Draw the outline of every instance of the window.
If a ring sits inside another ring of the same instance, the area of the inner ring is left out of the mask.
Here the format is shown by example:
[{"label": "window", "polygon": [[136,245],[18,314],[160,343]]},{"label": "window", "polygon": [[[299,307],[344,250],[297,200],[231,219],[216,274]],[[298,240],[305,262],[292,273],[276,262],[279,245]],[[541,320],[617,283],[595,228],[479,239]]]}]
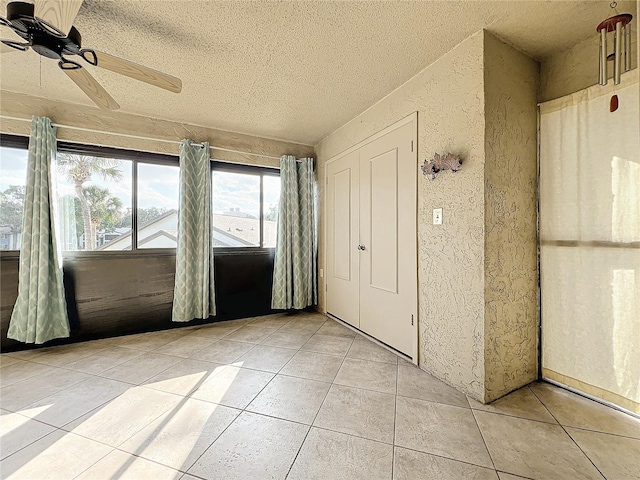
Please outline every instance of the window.
[{"label": "window", "polygon": [[131,236],[132,218],[132,161],[117,158],[97,156],[84,153],[66,152],[57,152],[57,190],[60,227],[59,241],[63,251],[73,251],[130,250],[132,246]]},{"label": "window", "polygon": [[276,219],[279,199],[280,187],[278,172],[269,168],[221,164],[214,164],[212,175],[213,213],[213,247],[251,247],[274,248],[276,239]]},{"label": "window", "polygon": [[21,242],[22,224],[27,171],[28,152],[27,147],[27,140],[20,137],[7,138],[3,136],[0,148],[0,250],[19,250]]},{"label": "window", "polygon": [[177,228],[179,193],[179,166],[139,163],[137,175],[137,243],[138,249],[161,248],[176,248],[177,242]]},{"label": "window", "polygon": [[279,209],[280,193],[280,180],[279,176],[265,175],[263,178],[263,239],[265,248],[275,248],[276,244],[277,230],[277,217]]},{"label": "window", "polygon": [[[64,252],[104,252],[176,248],[179,194],[179,169],[177,157],[173,156],[59,142],[54,176],[57,184],[57,205],[60,230],[57,238]],[[275,248],[277,233],[277,217],[280,193],[279,170],[271,168],[230,164],[213,161],[212,165],[213,247]],[[28,138],[2,134],[0,148],[0,250],[20,250],[28,155]]]}]

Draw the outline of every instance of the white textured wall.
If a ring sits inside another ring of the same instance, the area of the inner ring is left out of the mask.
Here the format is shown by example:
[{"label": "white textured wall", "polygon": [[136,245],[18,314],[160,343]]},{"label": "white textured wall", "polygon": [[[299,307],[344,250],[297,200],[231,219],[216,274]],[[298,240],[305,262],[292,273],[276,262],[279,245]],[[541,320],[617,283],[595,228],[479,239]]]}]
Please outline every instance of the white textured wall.
[{"label": "white textured wall", "polygon": [[494,400],[536,379],[538,374],[537,215],[537,119],[538,65],[535,61],[489,34],[485,38],[484,62],[485,122],[485,291],[484,361],[485,371],[485,401]]},{"label": "white textured wall", "polygon": [[[478,32],[466,40],[386,97],[321,141],[316,147],[320,179],[324,178],[324,165],[327,160],[413,112],[418,111],[418,158],[420,163],[438,152],[456,152],[464,159],[462,170],[455,174],[443,172],[433,182],[418,174],[418,250],[420,367],[478,399],[483,400],[484,367],[483,363],[484,281],[484,103],[483,80],[483,32]],[[443,207],[443,226],[431,225],[432,208]],[[321,282],[321,305],[324,309],[324,283]],[[323,266],[324,251],[321,247],[320,261]],[[319,232],[323,233],[324,218]],[[325,245],[322,237],[319,245]]]},{"label": "white textured wall", "polygon": [[[213,146],[277,157],[287,154],[303,157],[313,156],[313,147],[193,125],[98,109],[98,108],[66,103],[0,90],[0,115],[31,119],[35,115],[49,117],[56,123],[101,131],[109,134],[94,133],[62,128],[57,129],[58,139],[72,142],[178,155],[179,144],[130,138],[117,135],[122,134],[135,135],[179,142],[182,138],[189,138],[195,141],[207,141]],[[212,150],[211,157],[222,160],[255,165],[279,166],[279,160],[262,157]],[[0,132],[24,135],[29,135],[30,122],[15,121],[0,117]]]}]

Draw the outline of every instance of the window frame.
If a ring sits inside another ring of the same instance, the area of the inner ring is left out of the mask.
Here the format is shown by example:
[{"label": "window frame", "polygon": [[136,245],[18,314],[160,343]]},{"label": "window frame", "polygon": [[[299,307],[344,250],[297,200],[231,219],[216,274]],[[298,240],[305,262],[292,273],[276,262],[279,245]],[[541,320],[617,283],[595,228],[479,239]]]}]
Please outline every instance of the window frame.
[{"label": "window frame", "polygon": [[121,256],[142,255],[175,255],[175,248],[138,249],[137,213],[138,199],[138,163],[149,164],[179,166],[179,157],[173,155],[139,151],[117,148],[75,143],[62,141],[57,141],[57,152],[84,155],[130,161],[132,170],[132,190],[131,194],[132,202],[131,246],[130,250],[101,251],[91,250],[63,251],[63,258],[85,258]]},{"label": "window frame", "polygon": [[[29,136],[16,135],[12,134],[0,133],[0,147],[4,147],[9,148],[26,150],[28,153],[29,143]],[[19,256],[20,250],[0,250],[0,258],[18,258]],[[25,186],[26,184],[26,177],[25,179]]]},{"label": "window frame", "polygon": [[[120,148],[99,146],[65,141],[57,141],[57,152],[118,159],[132,162],[132,216],[131,237],[132,245],[130,250],[102,251],[62,251],[63,258],[71,260],[75,259],[103,257],[162,256],[175,256],[176,248],[138,248],[138,164],[145,164],[179,166],[179,156],[152,152],[145,152]],[[263,179],[265,175],[279,177],[280,173],[279,168],[233,163],[210,158],[210,176],[215,171],[253,175],[258,175],[260,180],[260,245],[263,245],[263,210],[264,206]],[[215,254],[232,255],[274,253],[275,247],[250,246],[252,247],[213,247]],[[28,149],[29,136],[0,133],[0,146],[10,148]],[[0,258],[19,258],[20,250],[0,250]]]},{"label": "window frame", "polygon": [[[270,167],[240,164],[211,159],[211,176],[216,171],[259,176],[260,192],[259,218],[260,232],[260,246],[234,247],[214,247],[214,252],[226,254],[243,253],[275,252],[275,247],[264,247],[264,222],[264,176],[280,177],[280,169],[276,167]],[[213,188],[212,190],[212,201],[213,199]]]}]

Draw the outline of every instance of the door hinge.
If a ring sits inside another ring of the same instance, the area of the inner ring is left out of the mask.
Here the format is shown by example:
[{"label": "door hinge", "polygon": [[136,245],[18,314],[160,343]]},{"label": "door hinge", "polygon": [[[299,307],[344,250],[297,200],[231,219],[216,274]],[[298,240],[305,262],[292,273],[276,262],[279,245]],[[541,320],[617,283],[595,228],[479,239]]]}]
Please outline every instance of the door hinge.
[{"label": "door hinge", "polygon": [[415,151],[414,150],[414,143],[415,142],[411,141],[411,152]]},{"label": "door hinge", "polygon": [[411,324],[413,327],[414,323],[414,315],[411,315]]}]

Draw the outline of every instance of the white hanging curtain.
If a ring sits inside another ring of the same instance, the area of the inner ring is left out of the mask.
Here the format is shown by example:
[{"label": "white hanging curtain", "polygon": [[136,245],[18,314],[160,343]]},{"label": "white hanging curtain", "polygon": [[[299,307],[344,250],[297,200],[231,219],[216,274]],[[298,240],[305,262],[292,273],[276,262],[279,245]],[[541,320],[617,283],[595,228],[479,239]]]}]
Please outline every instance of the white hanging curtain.
[{"label": "white hanging curtain", "polygon": [[[639,131],[640,103],[637,70],[623,76],[623,82],[620,86],[595,87],[540,105],[540,199],[542,368],[544,376],[640,413],[640,146]],[[609,104],[612,93],[619,95],[619,109],[611,114]]]},{"label": "white hanging curtain", "polygon": [[56,338],[68,337],[70,332],[64,293],[61,254],[56,235],[56,195],[52,172],[55,168],[56,146],[56,131],[47,117],[34,117],[31,126],[28,163],[19,269],[18,296],[11,317],[7,336],[20,342],[40,344]]},{"label": "white hanging curtain", "polygon": [[317,303],[317,222],[313,165],[313,159],[307,158],[298,161],[292,156],[282,156],[280,162],[281,192],[277,228],[278,232],[274,264],[272,303],[272,309],[301,309]]},{"label": "white hanging curtain", "polygon": [[211,186],[211,176],[209,150],[209,144],[195,145],[189,140],[182,140],[180,147],[179,206],[176,258],[176,269],[172,318],[173,322],[186,322],[195,319],[205,319],[215,314],[214,268],[212,241]]}]

